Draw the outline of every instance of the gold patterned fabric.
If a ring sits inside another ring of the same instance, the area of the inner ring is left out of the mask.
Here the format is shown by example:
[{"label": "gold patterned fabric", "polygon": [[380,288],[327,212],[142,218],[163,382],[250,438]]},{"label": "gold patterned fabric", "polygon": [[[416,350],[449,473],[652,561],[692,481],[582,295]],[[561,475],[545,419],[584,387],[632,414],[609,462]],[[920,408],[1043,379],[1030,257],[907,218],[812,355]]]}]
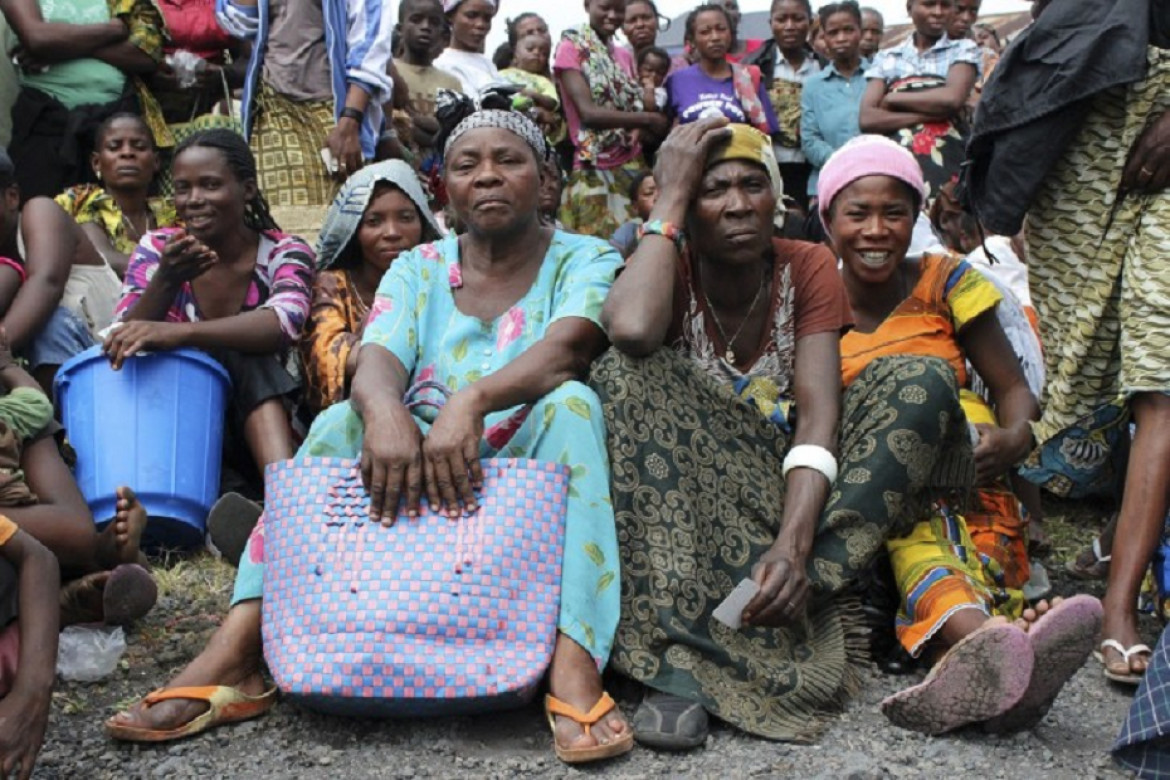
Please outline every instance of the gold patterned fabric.
[{"label": "gold patterned fabric", "polygon": [[[127,26],[129,33],[128,41],[149,56],[157,63],[162,62],[164,55],[163,45],[167,36],[165,22],[159,9],[151,0],[107,0],[111,16],[121,19]],[[174,146],[175,141],[164,119],[162,109],[141,77],[132,76],[133,87],[140,103],[142,117],[150,129],[157,147],[164,149]]]},{"label": "gold patterned fabric", "polygon": [[1170,392],[1170,222],[1170,190],[1148,195],[1131,194],[1119,201],[1117,195],[1129,149],[1148,123],[1170,108],[1170,51],[1150,47],[1147,79],[1098,94],[1076,138],[1046,179],[1028,215],[1027,232],[1031,292],[1043,330],[1047,375],[1041,420],[1033,426],[1039,446],[1028,462],[1030,476],[1059,494],[1074,495],[1107,488],[1116,476],[1115,444],[1126,435],[1125,417],[1130,395],[1139,392]]},{"label": "gold patterned fabric", "polygon": [[252,132],[251,145],[257,161],[261,189],[273,208],[320,206],[322,219],[325,207],[330,205],[339,188],[339,183],[328,172],[319,152],[327,146],[326,139],[335,124],[333,101],[293,101],[278,93],[266,83],[262,83]]},{"label": "gold patterned fabric", "polygon": [[888,357],[877,360],[845,391],[839,439],[839,475],[818,525],[807,569],[813,594],[805,618],[785,628],[745,627],[737,632],[712,619],[712,611],[751,570],[776,537],[784,507],[783,461],[791,435],[688,358],[664,348],[646,359],[633,359],[612,349],[594,366],[591,383],[602,400],[609,440],[613,501],[621,554],[622,610],[612,661],[617,670],[651,687],[701,703],[710,713],[752,734],[776,740],[813,741],[856,686],[856,665],[864,651],[856,643],[858,619],[853,600],[845,594],[891,535],[906,535],[936,495],[964,493],[973,476],[970,442],[953,369],[936,358]]},{"label": "gold patterned fabric", "polygon": [[591,168],[579,168],[571,172],[563,195],[558,217],[566,230],[608,240],[621,225],[635,217],[629,195],[629,190],[633,180],[647,168],[641,155],[617,167],[607,169]]}]

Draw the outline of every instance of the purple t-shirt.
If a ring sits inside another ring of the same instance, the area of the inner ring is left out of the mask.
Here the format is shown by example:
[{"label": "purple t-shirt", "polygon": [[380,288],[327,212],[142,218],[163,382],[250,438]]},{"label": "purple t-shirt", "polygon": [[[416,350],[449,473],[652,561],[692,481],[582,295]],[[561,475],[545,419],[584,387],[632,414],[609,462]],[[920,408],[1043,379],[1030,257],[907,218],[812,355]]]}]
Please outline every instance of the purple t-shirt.
[{"label": "purple t-shirt", "polygon": [[[696,64],[669,75],[665,83],[668,94],[668,113],[676,118],[680,124],[692,123],[710,112],[717,112],[735,123],[750,124],[750,120],[739,101],[731,78],[715,80],[702,71],[700,66]],[[761,78],[757,94],[763,106],[771,133],[778,132],[778,122]]]}]

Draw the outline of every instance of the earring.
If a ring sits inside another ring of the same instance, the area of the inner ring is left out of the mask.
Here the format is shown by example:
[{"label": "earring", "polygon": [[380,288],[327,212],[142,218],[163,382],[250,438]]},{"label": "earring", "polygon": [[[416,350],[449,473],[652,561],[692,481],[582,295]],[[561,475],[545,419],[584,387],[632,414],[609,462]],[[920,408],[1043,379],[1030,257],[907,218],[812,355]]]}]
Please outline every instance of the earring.
[{"label": "earring", "polygon": [[100,170],[98,169],[94,169],[94,173],[96,178],[99,182],[102,181],[102,175]]}]

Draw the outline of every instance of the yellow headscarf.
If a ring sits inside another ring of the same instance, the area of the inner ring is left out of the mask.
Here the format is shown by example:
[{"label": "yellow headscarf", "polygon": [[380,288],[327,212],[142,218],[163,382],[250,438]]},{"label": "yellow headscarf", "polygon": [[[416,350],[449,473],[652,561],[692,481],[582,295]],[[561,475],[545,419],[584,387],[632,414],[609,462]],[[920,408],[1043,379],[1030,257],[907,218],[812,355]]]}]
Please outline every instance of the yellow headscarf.
[{"label": "yellow headscarf", "polygon": [[734,123],[727,126],[731,136],[727,142],[717,144],[708,156],[707,170],[719,163],[731,160],[745,160],[763,166],[769,176],[776,199],[774,222],[777,227],[783,228],[786,215],[783,183],[770,138],[759,130],[747,124]]}]

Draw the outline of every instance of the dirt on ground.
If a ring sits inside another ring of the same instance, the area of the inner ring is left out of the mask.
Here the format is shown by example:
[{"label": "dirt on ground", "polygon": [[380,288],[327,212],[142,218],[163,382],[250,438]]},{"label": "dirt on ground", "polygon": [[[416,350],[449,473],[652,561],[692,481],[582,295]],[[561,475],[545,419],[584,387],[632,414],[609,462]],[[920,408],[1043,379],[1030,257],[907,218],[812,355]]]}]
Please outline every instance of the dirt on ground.
[{"label": "dirt on ground", "polygon": [[[917,681],[922,676],[893,677],[867,666],[864,688],[816,745],[779,744],[748,736],[716,723],[705,747],[683,754],[663,754],[639,747],[625,757],[582,769],[569,768],[554,757],[549,730],[536,703],[520,711],[470,718],[386,721],[352,720],[317,715],[281,701],[269,715],[172,744],[141,746],[116,743],[106,737],[101,725],[106,718],[163,684],[199,652],[226,612],[234,571],[209,555],[162,561],[156,567],[162,595],[154,613],[127,634],[128,649],[116,673],[98,684],[61,683],[55,695],[49,733],[34,777],[49,778],[270,778],[559,777],[571,775],[617,777],[688,777],[915,778],[920,777],[1061,778],[1122,777],[1107,752],[1123,721],[1135,689],[1109,684],[1091,658],[1064,690],[1045,720],[1033,731],[999,738],[974,730],[933,738],[891,727],[877,707],[882,698]],[[1045,562],[1057,596],[1086,592],[1101,596],[1104,583],[1076,581],[1065,573],[1064,562],[1091,541],[1109,508],[1087,502],[1049,502],[1047,526],[1056,550]],[[1152,646],[1162,627],[1153,617],[1142,619],[1145,638]],[[637,703],[636,692],[622,696],[622,707],[631,715]]]}]

